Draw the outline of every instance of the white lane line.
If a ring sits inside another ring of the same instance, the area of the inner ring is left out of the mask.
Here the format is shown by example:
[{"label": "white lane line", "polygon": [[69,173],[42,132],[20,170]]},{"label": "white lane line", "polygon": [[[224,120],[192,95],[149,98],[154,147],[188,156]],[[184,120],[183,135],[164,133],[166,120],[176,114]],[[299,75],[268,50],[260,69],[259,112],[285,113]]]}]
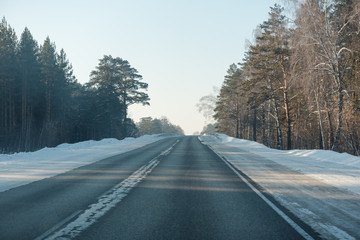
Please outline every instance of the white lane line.
[{"label": "white lane line", "polygon": [[214,153],[220,157],[231,170],[249,186],[257,195],[261,198],[277,213],[288,223],[289,223],[291,227],[295,229],[304,239],[309,240],[314,240],[310,235],[297,224],[281,210],[275,205],[264,195],[255,187],[245,178],[227,161],[225,157],[220,154],[216,151],[209,145],[203,142],[199,139],[202,143],[210,148]]},{"label": "white lane line", "polygon": [[81,211],[80,210],[75,212],[68,217],[63,220],[47,231],[40,236],[34,239],[35,240],[40,240],[44,239],[51,234],[61,227],[81,213]]},{"label": "white lane line", "polygon": [[[164,151],[159,155],[140,168],[127,178],[111,189],[98,198],[98,202],[95,203],[88,206],[88,208],[73,221],[69,223],[63,228],[57,231],[56,232],[56,226],[51,229],[36,239],[45,239],[49,240],[62,239],[71,239],[77,236],[83,231],[94,223],[112,208],[116,206],[130,191],[134,187],[150,173],[159,163],[159,159],[169,154],[172,149],[179,141],[178,139],[172,146]],[[77,214],[74,213],[71,218],[66,218],[70,220],[79,213],[76,212]],[[65,225],[66,221],[67,222],[65,218],[61,225]],[[53,232],[50,231],[55,228]]]}]

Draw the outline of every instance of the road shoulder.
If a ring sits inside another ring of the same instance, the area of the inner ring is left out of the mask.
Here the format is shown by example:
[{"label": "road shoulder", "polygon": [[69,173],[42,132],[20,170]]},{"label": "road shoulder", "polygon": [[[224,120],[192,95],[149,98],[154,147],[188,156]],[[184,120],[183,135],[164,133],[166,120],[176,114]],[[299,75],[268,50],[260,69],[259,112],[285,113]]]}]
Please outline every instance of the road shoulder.
[{"label": "road shoulder", "polygon": [[274,162],[258,155],[244,151],[239,148],[225,145],[220,143],[211,137],[201,137],[202,140],[235,167],[247,175],[253,181],[257,183],[276,199],[280,204],[286,208],[296,216],[310,226],[324,238],[329,239],[360,239],[360,234],[358,228],[360,224],[360,196],[356,194],[346,191],[340,189],[324,183]]}]

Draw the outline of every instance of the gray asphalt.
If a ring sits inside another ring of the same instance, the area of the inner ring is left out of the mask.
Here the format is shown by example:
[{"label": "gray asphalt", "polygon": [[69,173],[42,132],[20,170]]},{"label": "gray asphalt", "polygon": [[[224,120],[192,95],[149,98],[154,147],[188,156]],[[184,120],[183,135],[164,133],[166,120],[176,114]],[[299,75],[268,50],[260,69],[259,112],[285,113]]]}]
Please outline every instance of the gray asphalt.
[{"label": "gray asphalt", "polygon": [[96,202],[98,197],[118,183],[125,179],[140,167],[148,162],[153,158],[157,156],[165,149],[171,146],[178,139],[174,138],[168,138],[146,146],[140,149],[132,151],[97,162],[57,176],[52,178],[46,179],[3,192],[0,193],[0,240],[11,240],[34,239],[41,235],[63,220],[77,211],[86,209],[89,204]]},{"label": "gray asphalt", "polygon": [[[170,154],[161,159],[159,164],[116,206],[89,228],[80,234],[76,239],[288,239],[302,239],[302,237],[241,180],[221,159],[195,137],[181,137],[179,143],[175,145]],[[0,194],[0,239],[34,239],[50,229],[74,212],[84,210],[91,204],[97,201],[97,197],[115,185],[175,143],[176,138],[170,138],[146,146],[138,150],[112,157],[53,178],[47,179],[1,193]]]},{"label": "gray asphalt", "polygon": [[183,137],[169,155],[150,173],[146,179],[142,182],[115,208],[81,235],[77,239],[278,239],[301,239],[303,238],[281,218],[224,164],[225,163],[207,147],[202,144],[196,137]]}]

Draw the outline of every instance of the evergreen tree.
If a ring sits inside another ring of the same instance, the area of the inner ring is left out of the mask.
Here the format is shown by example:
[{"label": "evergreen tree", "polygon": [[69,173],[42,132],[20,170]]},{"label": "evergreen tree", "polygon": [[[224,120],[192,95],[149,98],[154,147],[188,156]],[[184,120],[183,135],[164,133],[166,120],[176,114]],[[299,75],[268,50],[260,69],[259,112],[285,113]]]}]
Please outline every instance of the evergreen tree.
[{"label": "evergreen tree", "polygon": [[17,111],[16,107],[19,105],[17,95],[19,92],[19,83],[18,66],[16,58],[17,44],[17,38],[15,32],[7,22],[5,18],[3,18],[0,24],[0,142],[5,150],[11,150],[17,141],[18,131],[18,121],[16,113]]},{"label": "evergreen tree", "polygon": [[40,79],[40,64],[38,60],[39,50],[37,43],[33,38],[29,30],[26,27],[21,36],[18,53],[18,58],[20,70],[21,84],[21,128],[19,144],[19,151],[29,151],[40,146],[34,140],[39,138],[39,132],[41,128],[40,124],[43,120],[43,116],[41,115],[42,107],[44,86]]},{"label": "evergreen tree", "polygon": [[40,139],[43,145],[50,146],[54,146],[64,141],[69,141],[69,133],[66,133],[69,128],[69,124],[68,120],[72,105],[71,103],[73,87],[77,84],[72,72],[72,67],[66,57],[65,51],[62,49],[58,55],[55,44],[51,42],[48,36],[40,50],[40,56],[39,56],[41,67],[41,79],[45,89],[45,104],[44,108],[45,116],[41,132]]},{"label": "evergreen tree", "polygon": [[141,103],[145,105],[149,104],[149,98],[147,94],[141,90],[147,90],[148,84],[141,81],[142,77],[135,68],[132,68],[128,62],[120,58],[114,58],[110,55],[106,55],[100,60],[99,64],[91,74],[90,85],[95,87],[99,95],[99,105],[103,106],[103,111],[102,116],[107,116],[108,120],[108,125],[111,129],[114,124],[121,124],[121,131],[120,136],[125,138],[127,130],[127,124],[124,123],[127,121],[127,112],[128,106],[137,103]]},{"label": "evergreen tree", "polygon": [[48,36],[41,47],[40,55],[41,71],[43,84],[45,85],[45,92],[46,92],[45,96],[46,106],[45,110],[46,116],[46,122],[49,123],[54,119],[54,112],[52,108],[53,104],[54,93],[55,93],[56,80],[58,76],[57,65],[56,53],[55,44],[51,42]]},{"label": "evergreen tree", "polygon": [[183,136],[184,132],[180,127],[173,124],[165,117],[163,117],[160,119],[148,117],[145,117],[140,119],[140,121],[136,124],[138,129],[138,133],[141,137],[142,135],[161,134],[179,134]]},{"label": "evergreen tree", "polygon": [[77,93],[80,87],[73,73],[72,66],[67,58],[65,51],[62,48],[57,56],[57,64],[59,73],[57,83],[55,88],[57,89],[54,99],[58,104],[58,108],[59,114],[57,117],[59,124],[59,137],[61,142],[67,142],[71,141],[71,137],[73,130],[72,124],[74,120],[75,122],[76,111],[78,108],[78,104],[75,100],[76,91]]},{"label": "evergreen tree", "polygon": [[223,84],[220,91],[216,105],[214,118],[218,120],[219,122],[218,126],[219,130],[232,136],[239,138],[243,138],[242,131],[242,118],[244,110],[242,102],[241,84],[245,81],[242,70],[235,64],[231,64],[229,68]]},{"label": "evergreen tree", "polygon": [[90,84],[80,85],[74,77],[72,67],[63,48],[58,54],[54,43],[47,37],[40,49],[27,28],[23,31],[19,44],[14,30],[3,19],[0,24],[0,152],[27,151],[38,149],[45,146],[51,147],[64,142],[73,142],[91,139],[100,139],[106,137],[115,137],[119,138],[138,135],[136,125],[133,120],[127,117],[127,109],[129,105],[137,103],[149,105],[149,96],[142,90],[146,90],[148,85],[142,81],[141,75],[126,60],[104,56],[96,70],[92,72]]},{"label": "evergreen tree", "polygon": [[[289,31],[286,27],[285,15],[282,15],[283,8],[276,4],[271,9],[269,16],[269,20],[260,25],[261,32],[257,39],[256,45],[250,47],[249,56],[249,65],[252,69],[254,78],[254,85],[260,85],[260,88],[266,89],[267,93],[264,97],[272,102],[276,124],[278,148],[283,149],[281,125],[281,110],[280,106],[281,102],[284,110],[285,119],[285,123],[287,131],[287,149],[292,149],[292,133],[291,129],[292,121],[291,119],[289,97],[290,92],[289,88],[291,77],[289,69],[290,50],[289,47]],[[270,102],[268,106],[272,106]]]}]

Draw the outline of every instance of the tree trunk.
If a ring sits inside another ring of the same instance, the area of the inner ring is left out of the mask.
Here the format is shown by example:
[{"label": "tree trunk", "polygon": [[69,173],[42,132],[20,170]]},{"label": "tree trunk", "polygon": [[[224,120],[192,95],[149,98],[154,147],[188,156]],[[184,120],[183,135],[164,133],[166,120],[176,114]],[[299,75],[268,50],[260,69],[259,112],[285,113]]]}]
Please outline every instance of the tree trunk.
[{"label": "tree trunk", "polygon": [[270,149],[271,145],[271,102],[272,101],[268,100],[268,113],[267,122],[268,120],[267,126],[268,130],[267,135],[267,145]]},{"label": "tree trunk", "polygon": [[342,87],[339,87],[338,98],[339,96],[339,100],[338,117],[336,131],[336,132],[333,145],[331,149],[334,151],[338,151],[339,149],[339,143],[341,131],[342,123],[342,119],[343,103],[343,99],[344,95],[342,89]]},{"label": "tree trunk", "polygon": [[51,121],[51,96],[49,82],[48,80],[46,83],[46,121],[49,122]]},{"label": "tree trunk", "polygon": [[19,142],[19,151],[26,151],[25,143],[27,136],[26,137],[27,132],[27,128],[28,124],[27,125],[28,119],[28,84],[27,73],[23,72],[22,77],[22,94],[21,113],[21,130]]},{"label": "tree trunk", "polygon": [[253,111],[253,127],[252,131],[253,129],[253,134],[252,138],[254,142],[255,141],[256,143],[257,139],[257,134],[256,136],[257,129],[257,125],[256,127],[257,123],[257,111],[255,108]]},{"label": "tree trunk", "polygon": [[263,105],[262,110],[262,124],[261,122],[262,130],[262,142],[265,146],[266,142],[266,120],[265,109]]},{"label": "tree trunk", "polygon": [[236,118],[236,122],[235,137],[238,138],[239,138],[239,134],[240,130],[239,131],[240,126],[240,122],[238,117]]},{"label": "tree trunk", "polygon": [[25,151],[29,151],[32,150],[31,141],[31,134],[32,116],[32,112],[31,101],[28,102],[27,115],[27,121],[26,132],[25,137],[26,135],[25,142]]},{"label": "tree trunk", "polygon": [[284,106],[286,119],[287,129],[287,148],[288,150],[292,149],[292,136],[291,121],[289,105],[288,90],[287,74],[285,69],[283,65],[282,67],[283,75],[283,80],[284,80],[283,84],[283,88]]},{"label": "tree trunk", "polygon": [[329,128],[329,134],[328,149],[331,149],[333,145],[334,140],[333,125],[331,117],[331,114],[329,109],[327,109],[328,126]]},{"label": "tree trunk", "polygon": [[320,131],[320,149],[325,149],[325,146],[324,133],[322,121],[321,112],[318,96],[318,88],[316,91],[314,87],[313,92],[314,90],[314,95],[316,103],[317,110],[318,114],[318,118]]},{"label": "tree trunk", "polygon": [[276,99],[274,99],[274,106],[275,116],[277,132],[277,149],[282,150],[283,148],[282,132],[281,132],[279,116],[278,107]]},{"label": "tree trunk", "polygon": [[241,126],[239,110],[239,106],[240,105],[236,104],[236,122],[235,137],[238,138],[242,138],[241,133]]},{"label": "tree trunk", "polygon": [[292,136],[291,121],[289,107],[288,99],[287,88],[284,92],[284,105],[286,117],[287,129],[287,148],[288,150],[292,149]]}]

